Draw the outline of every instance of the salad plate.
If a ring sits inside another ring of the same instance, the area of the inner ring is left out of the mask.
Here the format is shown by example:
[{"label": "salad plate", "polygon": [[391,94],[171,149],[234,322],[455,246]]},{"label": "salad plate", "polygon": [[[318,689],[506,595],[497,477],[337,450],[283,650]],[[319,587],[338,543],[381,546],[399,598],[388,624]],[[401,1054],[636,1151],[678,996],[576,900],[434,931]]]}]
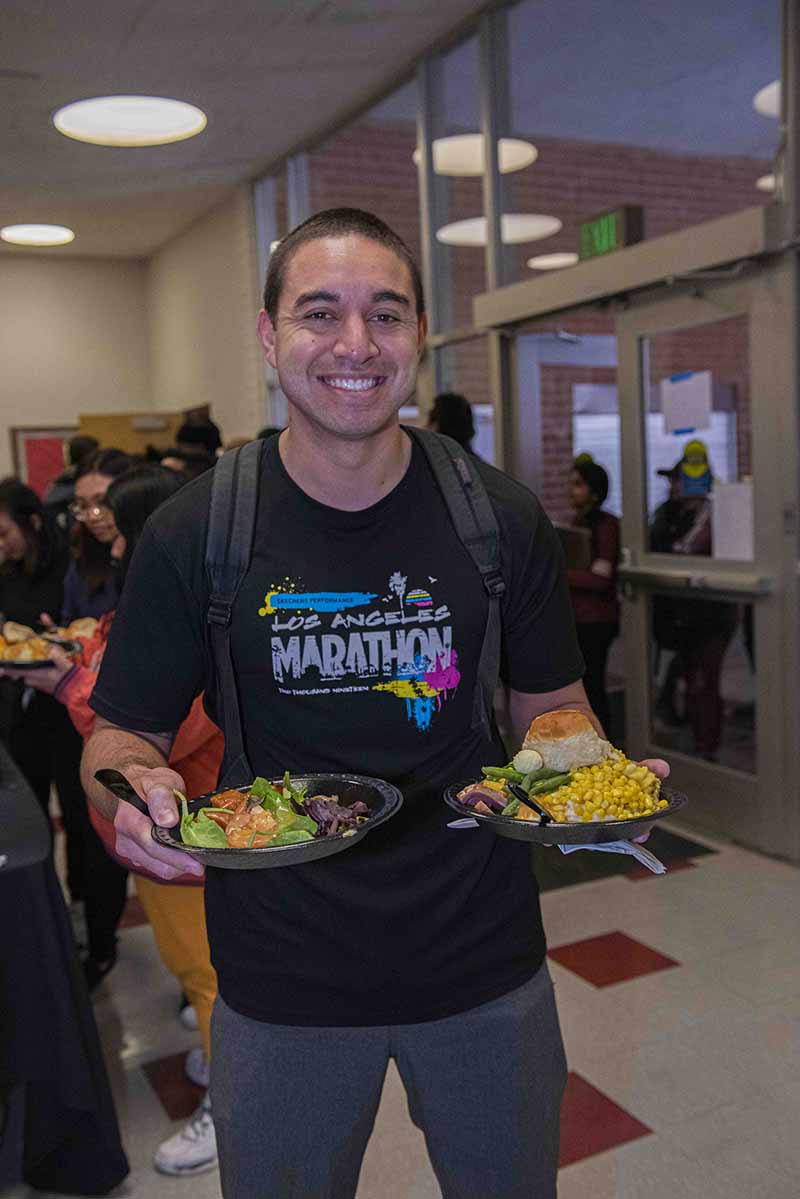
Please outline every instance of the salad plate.
[{"label": "salad plate", "polygon": [[[403,802],[401,792],[395,787],[382,779],[352,774],[320,773],[291,776],[291,787],[304,790],[310,801],[315,795],[334,796],[342,807],[361,801],[369,812],[355,827],[341,832],[300,840],[292,844],[245,848],[211,847],[187,843],[182,832],[183,820],[173,827],[153,825],[153,837],[161,846],[186,852],[206,865],[228,869],[262,869],[307,863],[347,850],[397,813]],[[212,798],[221,793],[221,789],[187,802],[186,811],[190,817],[211,807]],[[227,789],[249,794],[252,784]],[[273,787],[281,788],[283,779],[270,780]]]}]

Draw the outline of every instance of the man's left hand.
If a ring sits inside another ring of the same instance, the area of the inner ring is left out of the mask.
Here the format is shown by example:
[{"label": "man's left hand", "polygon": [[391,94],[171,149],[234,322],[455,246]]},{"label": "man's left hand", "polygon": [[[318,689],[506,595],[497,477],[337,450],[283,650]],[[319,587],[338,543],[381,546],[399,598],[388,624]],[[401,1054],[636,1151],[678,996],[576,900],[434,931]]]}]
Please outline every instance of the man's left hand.
[{"label": "man's left hand", "polygon": [[[670,774],[670,766],[665,760],[659,759],[644,759],[639,764],[647,768],[662,780],[666,779]],[[642,843],[646,841],[650,835],[649,832],[641,836],[632,838],[633,842]]]}]

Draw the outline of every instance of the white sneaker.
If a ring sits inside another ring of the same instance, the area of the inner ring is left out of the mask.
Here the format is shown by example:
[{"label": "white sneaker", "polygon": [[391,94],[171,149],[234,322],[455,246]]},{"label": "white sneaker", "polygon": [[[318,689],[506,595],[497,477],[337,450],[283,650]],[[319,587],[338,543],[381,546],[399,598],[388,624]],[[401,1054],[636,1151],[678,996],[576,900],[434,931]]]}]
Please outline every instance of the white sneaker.
[{"label": "white sneaker", "polygon": [[160,1172],[174,1176],[185,1176],[197,1174],[214,1168],[218,1162],[216,1138],[209,1098],[207,1094],[185,1127],[174,1134],[160,1145],[154,1157],[154,1166]]},{"label": "white sneaker", "polygon": [[209,1085],[210,1075],[210,1068],[208,1060],[201,1047],[196,1047],[187,1053],[184,1067],[185,1073],[191,1082],[200,1087],[207,1089]]},{"label": "white sneaker", "polygon": [[198,1021],[196,1011],[193,1005],[187,1004],[180,1009],[178,1018],[181,1024],[186,1028],[192,1031],[198,1030]]}]

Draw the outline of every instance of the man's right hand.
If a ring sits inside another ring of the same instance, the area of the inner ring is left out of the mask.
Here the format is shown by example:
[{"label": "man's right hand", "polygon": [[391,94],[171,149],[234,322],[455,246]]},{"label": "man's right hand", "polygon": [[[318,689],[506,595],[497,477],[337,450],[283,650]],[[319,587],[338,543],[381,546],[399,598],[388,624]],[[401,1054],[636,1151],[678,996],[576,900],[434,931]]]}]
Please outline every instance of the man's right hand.
[{"label": "man's right hand", "polygon": [[124,769],[125,775],[147,804],[150,815],[146,816],[127,802],[120,800],[114,818],[117,851],[133,863],[168,881],[186,873],[202,877],[204,871],[202,865],[188,854],[161,846],[152,837],[152,823],[170,827],[178,823],[179,815],[172,789],[185,792],[185,783],[179,774],[167,767],[148,768],[130,765]]}]

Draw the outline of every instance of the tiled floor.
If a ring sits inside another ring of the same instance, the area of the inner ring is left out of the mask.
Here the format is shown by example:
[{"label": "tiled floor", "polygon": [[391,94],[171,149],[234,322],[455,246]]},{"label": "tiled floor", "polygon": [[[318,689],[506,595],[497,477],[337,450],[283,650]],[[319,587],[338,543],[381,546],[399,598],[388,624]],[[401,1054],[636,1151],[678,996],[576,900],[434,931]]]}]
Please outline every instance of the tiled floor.
[{"label": "tiled floor", "polygon": [[[550,957],[571,1074],[562,1115],[560,1199],[796,1199],[800,1192],[800,1141],[796,1134],[800,1088],[800,870],[735,848],[679,838],[674,831],[650,840],[655,852],[671,863],[667,876],[643,875],[634,862],[604,854],[539,857]],[[198,1039],[179,1025],[177,987],[155,957],[150,931],[134,901],[127,911],[120,962],[98,993],[95,1005],[132,1172],[118,1193],[128,1199],[219,1199],[217,1172],[188,1179],[168,1179],[154,1173],[150,1158],[159,1141],[180,1125],[177,1113],[189,1111],[201,1093],[181,1075],[182,1056]],[[363,1169],[357,1199],[441,1199],[426,1155],[423,1136],[410,1122],[399,1076],[391,1069]]]}]

